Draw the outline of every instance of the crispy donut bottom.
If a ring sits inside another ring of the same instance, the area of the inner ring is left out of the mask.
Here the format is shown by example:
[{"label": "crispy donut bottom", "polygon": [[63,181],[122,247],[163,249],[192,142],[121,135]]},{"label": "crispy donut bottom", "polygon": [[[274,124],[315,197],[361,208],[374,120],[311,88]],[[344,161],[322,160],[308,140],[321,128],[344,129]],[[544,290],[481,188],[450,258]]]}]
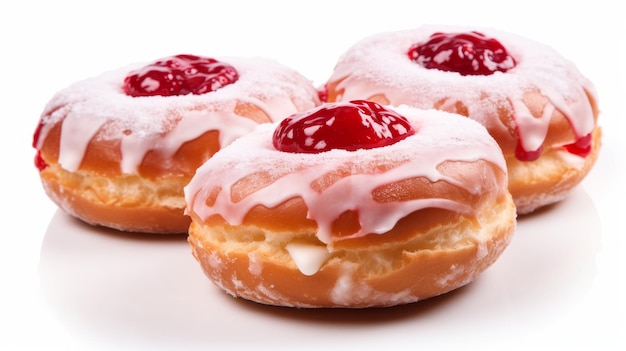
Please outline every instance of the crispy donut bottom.
[{"label": "crispy donut bottom", "polygon": [[39,173],[45,191],[55,204],[71,215],[89,224],[111,228],[123,231],[162,234],[186,233],[191,219],[184,215],[185,205],[182,189],[188,181],[188,177],[184,176],[149,179],[135,175],[119,176],[115,177],[96,174],[86,171],[68,172],[56,164],[51,164]]},{"label": "crispy donut bottom", "polygon": [[[298,269],[285,247],[290,242],[304,236],[315,237],[315,227],[311,233],[310,220],[303,219],[302,231],[277,232],[248,222],[233,227],[220,219],[202,223],[195,221],[191,223],[188,240],[194,256],[209,279],[228,294],[263,304],[304,308],[320,308],[335,307],[350,308],[385,307],[410,303],[443,294],[468,284],[495,262],[509,244],[516,226],[516,208],[509,193],[505,192],[492,201],[486,201],[476,204],[476,217],[470,217],[444,210],[431,208],[415,212],[402,219],[392,230],[382,235],[369,234],[357,245],[334,245],[329,258],[314,275],[305,275]],[[400,231],[401,240],[394,240],[394,231]]]}]

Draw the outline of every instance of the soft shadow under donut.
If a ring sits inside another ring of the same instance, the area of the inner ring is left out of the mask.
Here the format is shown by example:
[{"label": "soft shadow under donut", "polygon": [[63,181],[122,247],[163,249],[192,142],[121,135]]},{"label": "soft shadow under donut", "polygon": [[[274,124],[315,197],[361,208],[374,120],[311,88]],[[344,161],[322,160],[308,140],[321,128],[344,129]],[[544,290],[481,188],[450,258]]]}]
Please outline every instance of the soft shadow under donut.
[{"label": "soft shadow under donut", "polygon": [[225,302],[236,308],[252,313],[269,314],[275,317],[302,322],[340,324],[380,324],[407,319],[424,317],[432,313],[436,313],[438,308],[459,298],[467,290],[472,288],[470,284],[444,294],[412,303],[389,307],[363,308],[296,308],[264,305],[240,298],[235,298],[224,293]]}]

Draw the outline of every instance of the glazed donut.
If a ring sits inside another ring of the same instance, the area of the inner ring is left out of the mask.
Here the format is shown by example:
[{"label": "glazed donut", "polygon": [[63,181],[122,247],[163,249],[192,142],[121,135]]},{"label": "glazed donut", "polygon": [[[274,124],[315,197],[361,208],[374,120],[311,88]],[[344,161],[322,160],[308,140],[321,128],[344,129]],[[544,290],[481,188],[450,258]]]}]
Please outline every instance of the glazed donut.
[{"label": "glazed donut", "polygon": [[194,256],[209,279],[228,294],[264,304],[305,308],[338,307],[355,308],[392,306],[414,302],[448,292],[471,282],[497,259],[510,242],[516,223],[515,207],[507,187],[506,165],[498,145],[481,125],[472,120],[438,110],[420,110],[408,107],[387,108],[369,100],[323,104],[315,109],[295,114],[281,122],[260,125],[251,133],[242,137],[217,153],[203,165],[185,188],[187,212],[192,218],[188,238]]},{"label": "glazed donut", "polygon": [[45,192],[61,209],[87,223],[132,232],[159,233],[186,233],[191,219],[184,214],[185,206],[183,189],[199,166],[221,148],[254,128],[257,124],[277,121],[295,112],[311,108],[319,104],[318,92],[310,81],[297,72],[270,59],[233,57],[217,59],[192,55],[176,55],[153,62],[132,65],[77,82],[58,92],[45,107],[34,135],[33,145],[37,152],[35,160]]},{"label": "glazed donut", "polygon": [[425,25],[419,28],[378,34],[363,39],[347,50],[339,59],[323,91],[327,101],[367,99],[390,105],[408,105],[425,109],[434,108],[463,115],[482,123],[502,148],[509,170],[509,187],[520,214],[530,213],[536,209],[562,200],[588,173],[597,159],[601,141],[601,131],[597,124],[598,111],[596,90],[589,80],[581,74],[575,65],[550,47],[516,35],[487,28]]}]

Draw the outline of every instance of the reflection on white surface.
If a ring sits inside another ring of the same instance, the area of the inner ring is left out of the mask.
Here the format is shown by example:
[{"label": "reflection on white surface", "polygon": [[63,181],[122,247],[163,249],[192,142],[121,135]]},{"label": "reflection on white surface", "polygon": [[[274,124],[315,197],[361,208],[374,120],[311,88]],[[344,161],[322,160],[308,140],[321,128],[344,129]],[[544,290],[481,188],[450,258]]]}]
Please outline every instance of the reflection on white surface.
[{"label": "reflection on white surface", "polygon": [[394,341],[413,346],[436,346],[440,349],[475,344],[492,347],[521,345],[534,346],[543,334],[551,334],[550,341],[557,345],[576,345],[578,339],[587,336],[567,333],[560,325],[579,313],[579,302],[590,294],[597,271],[596,256],[600,249],[602,230],[598,214],[589,196],[581,186],[565,201],[533,215],[520,218],[514,240],[499,260],[472,284],[446,295],[409,305],[385,309],[343,310],[302,310],[264,306],[231,297],[221,292],[206,279],[192,256],[184,236],[152,236],[122,233],[88,226],[58,211],[50,222],[42,247],[39,269],[42,291],[52,309],[75,337],[91,347],[141,349],[207,349],[220,344],[235,346],[255,344],[277,348],[322,349],[343,344],[383,347]]}]

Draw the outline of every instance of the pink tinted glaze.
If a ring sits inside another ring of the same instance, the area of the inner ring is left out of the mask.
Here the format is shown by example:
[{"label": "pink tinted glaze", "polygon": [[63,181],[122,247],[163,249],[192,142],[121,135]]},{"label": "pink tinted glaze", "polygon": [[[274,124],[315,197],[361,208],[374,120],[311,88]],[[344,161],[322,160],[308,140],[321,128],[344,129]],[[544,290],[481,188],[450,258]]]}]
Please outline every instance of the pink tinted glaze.
[{"label": "pink tinted glaze", "polygon": [[130,174],[135,173],[147,152],[156,151],[168,156],[173,155],[183,143],[212,130],[219,131],[220,145],[224,146],[250,131],[259,124],[234,112],[237,102],[249,103],[259,107],[274,121],[278,121],[296,112],[314,107],[320,102],[312,82],[293,70],[268,59],[227,58],[223,60],[232,64],[240,74],[239,80],[216,91],[200,95],[131,97],[124,94],[121,87],[126,73],[144,64],[130,66],[78,82],[56,94],[45,108],[33,147],[38,149],[52,126],[62,120],[61,141],[59,153],[59,164],[66,170],[75,171],[79,168],[91,138],[121,139],[121,172]]},{"label": "pink tinted glaze", "polygon": [[[496,195],[505,184],[499,184],[495,176],[488,180],[482,179],[484,175],[466,176],[473,181],[464,182],[442,175],[436,166],[446,161],[467,161],[486,160],[493,163],[506,172],[505,161],[498,146],[483,127],[470,119],[434,110],[424,111],[406,107],[393,108],[409,120],[416,133],[394,144],[383,147],[350,151],[337,149],[317,154],[281,152],[272,146],[272,136],[277,124],[260,125],[254,132],[235,141],[201,166],[185,190],[188,212],[202,221],[217,213],[232,225],[240,225],[244,217],[254,206],[261,205],[271,208],[295,197],[301,197],[308,208],[308,217],[318,224],[318,238],[326,244],[341,239],[358,237],[371,233],[382,234],[392,229],[398,220],[417,210],[433,207],[469,214],[474,210],[465,204],[444,198],[425,198],[400,202],[380,203],[373,200],[371,191],[383,185],[414,177],[426,177],[432,181],[443,180],[465,189],[471,193],[492,193]],[[397,166],[386,171],[357,172],[358,166],[352,166],[354,172],[320,192],[313,190],[312,185],[316,180],[326,174],[365,161],[373,161],[387,164],[393,161]],[[235,202],[231,199],[231,189],[238,181],[255,172],[266,172],[277,177],[274,182]],[[346,210],[357,210],[362,228],[349,237],[334,238],[330,227],[336,218]],[[215,187],[222,188],[211,207],[205,202]]]},{"label": "pink tinted glaze", "polygon": [[[581,74],[573,63],[565,59],[553,49],[545,45],[515,35],[486,28],[479,29],[454,26],[424,26],[417,29],[379,34],[364,39],[356,44],[340,58],[328,83],[339,82],[335,90],[344,92],[337,100],[367,99],[377,95],[384,95],[392,106],[405,104],[422,108],[431,108],[442,103],[441,110],[454,105],[461,100],[466,106],[470,117],[500,135],[507,135],[509,126],[503,125],[498,118],[498,106],[511,103],[514,110],[516,127],[519,135],[519,146],[529,160],[538,155],[536,151],[543,147],[560,147],[564,145],[544,145],[552,113],[557,109],[567,118],[577,140],[585,138],[595,127],[594,113],[587,94],[597,101],[595,88],[588,79]],[[406,52],[415,43],[426,39],[435,32],[462,32],[478,30],[486,35],[497,39],[516,60],[516,66],[505,73],[497,72],[487,76],[462,76],[457,73],[424,68],[409,59]],[[523,99],[525,92],[536,90],[550,102],[544,107],[542,115],[537,117],[532,115]],[[517,140],[513,140],[511,144],[518,144]]]}]

